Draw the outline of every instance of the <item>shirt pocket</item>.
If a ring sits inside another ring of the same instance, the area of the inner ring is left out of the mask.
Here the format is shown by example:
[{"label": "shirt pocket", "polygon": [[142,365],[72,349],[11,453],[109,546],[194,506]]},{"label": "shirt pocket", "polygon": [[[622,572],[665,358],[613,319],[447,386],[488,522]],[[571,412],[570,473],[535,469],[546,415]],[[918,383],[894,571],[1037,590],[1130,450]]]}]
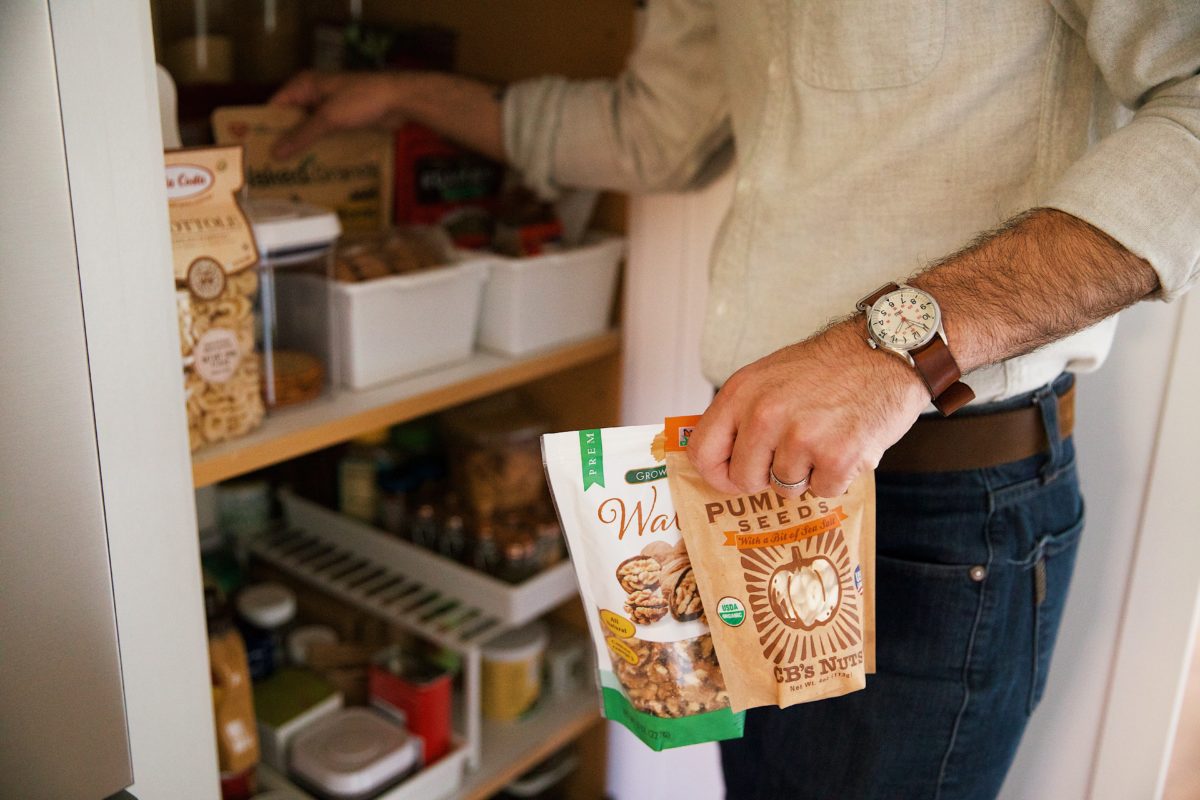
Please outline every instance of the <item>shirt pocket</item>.
[{"label": "shirt pocket", "polygon": [[919,82],[931,73],[941,59],[945,44],[946,0],[794,0],[791,8],[793,17],[792,58],[795,73],[804,84],[821,89],[852,91],[902,87]]}]

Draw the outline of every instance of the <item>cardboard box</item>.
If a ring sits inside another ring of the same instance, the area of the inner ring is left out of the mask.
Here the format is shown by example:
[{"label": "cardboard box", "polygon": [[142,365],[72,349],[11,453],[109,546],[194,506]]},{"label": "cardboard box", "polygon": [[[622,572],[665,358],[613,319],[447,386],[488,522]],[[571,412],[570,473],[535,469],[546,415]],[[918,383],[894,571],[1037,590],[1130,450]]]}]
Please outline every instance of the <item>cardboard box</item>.
[{"label": "cardboard box", "polygon": [[306,112],[294,107],[258,106],[219,107],[212,115],[213,134],[219,144],[236,144],[244,146],[246,179],[251,197],[272,197],[296,200],[335,210],[345,232],[363,232],[383,229],[391,224],[394,180],[392,135],[388,132],[367,130],[334,134],[324,137],[307,150],[290,159],[280,160],[271,157],[271,150],[278,138],[303,120]]}]

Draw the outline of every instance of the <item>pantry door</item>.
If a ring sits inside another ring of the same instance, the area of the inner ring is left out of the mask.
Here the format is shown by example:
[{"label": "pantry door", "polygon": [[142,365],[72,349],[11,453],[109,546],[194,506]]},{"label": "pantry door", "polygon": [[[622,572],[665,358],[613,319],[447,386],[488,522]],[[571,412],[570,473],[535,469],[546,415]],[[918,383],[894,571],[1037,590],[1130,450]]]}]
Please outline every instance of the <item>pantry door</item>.
[{"label": "pantry door", "polygon": [[87,800],[115,793],[132,782],[109,558],[68,183],[49,16],[44,0],[20,0],[5,5],[0,27],[0,136],[5,148],[0,164],[0,286],[0,340],[4,345],[4,376],[0,383],[0,725],[0,797]]},{"label": "pantry door", "polygon": [[[104,797],[130,781],[130,793],[141,799],[217,800],[219,793],[201,580],[180,363],[150,15],[146,0],[7,0],[0,4],[0,137],[5,149],[0,161],[0,268],[4,363],[0,499],[0,616],[23,610],[23,626],[41,616],[40,639],[19,646],[0,633],[0,686],[13,679],[12,660],[35,661],[47,704],[29,712],[33,727],[12,729],[8,687],[0,703],[0,754],[38,729],[55,725],[61,734],[44,736],[18,764],[0,757],[0,797],[37,798],[29,783],[12,792],[4,781],[31,774],[35,757],[54,768],[55,779],[77,781],[72,790],[45,794],[55,799]],[[11,571],[28,588],[18,606],[8,603]],[[10,500],[27,509],[14,544]],[[38,648],[61,641],[63,652]]]}]

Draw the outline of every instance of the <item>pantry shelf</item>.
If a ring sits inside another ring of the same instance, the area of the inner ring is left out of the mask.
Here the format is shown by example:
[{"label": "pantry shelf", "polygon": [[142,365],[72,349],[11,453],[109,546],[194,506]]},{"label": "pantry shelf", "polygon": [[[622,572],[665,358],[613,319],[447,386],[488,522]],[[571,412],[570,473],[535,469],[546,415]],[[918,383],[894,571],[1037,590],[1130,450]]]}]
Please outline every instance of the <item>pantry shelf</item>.
[{"label": "pantry shelf", "polygon": [[[600,719],[595,693],[590,690],[583,690],[569,697],[546,698],[525,719],[510,723],[486,722],[483,728],[482,758],[477,769],[468,772],[460,788],[448,797],[454,800],[483,800],[490,797],[516,778],[574,739]],[[265,764],[258,767],[261,789],[289,789],[301,800],[312,800],[311,795],[301,792],[285,777]],[[402,784],[379,796],[376,800],[416,797],[410,785]],[[424,795],[419,800],[443,800],[443,798]]]},{"label": "pantry shelf", "polygon": [[200,488],[339,443],[381,427],[390,426],[542,378],[619,352],[621,337],[618,330],[518,358],[478,352],[464,362],[370,389],[342,392],[333,397],[272,414],[258,430],[239,439],[204,448],[193,456],[193,485]]},{"label": "pantry shelf", "polygon": [[596,691],[589,686],[569,697],[545,699],[527,718],[515,723],[484,721],[482,737],[482,760],[477,770],[468,773],[463,786],[453,797],[457,800],[483,800],[490,797],[516,778],[575,739],[600,718]]}]

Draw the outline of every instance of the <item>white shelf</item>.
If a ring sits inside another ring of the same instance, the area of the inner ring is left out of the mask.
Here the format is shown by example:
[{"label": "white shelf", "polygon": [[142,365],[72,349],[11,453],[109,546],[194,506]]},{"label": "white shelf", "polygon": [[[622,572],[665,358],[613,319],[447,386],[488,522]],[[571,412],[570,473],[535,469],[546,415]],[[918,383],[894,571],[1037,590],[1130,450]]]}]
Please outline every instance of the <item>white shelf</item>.
[{"label": "white shelf", "polygon": [[472,647],[504,630],[538,618],[576,595],[577,585],[570,562],[564,561],[519,584],[509,584],[290,493],[282,492],[280,497],[288,524],[293,530],[264,539],[254,546],[255,555],[328,593],[407,628],[435,642],[457,650]]},{"label": "white shelf", "polygon": [[328,594],[462,655],[464,668],[464,723],[469,767],[480,766],[484,739],[480,697],[481,645],[501,632],[544,614],[577,594],[571,563],[564,562],[518,585],[509,585],[287,492],[281,493],[286,519],[296,529],[267,537],[251,545],[256,557]]}]

